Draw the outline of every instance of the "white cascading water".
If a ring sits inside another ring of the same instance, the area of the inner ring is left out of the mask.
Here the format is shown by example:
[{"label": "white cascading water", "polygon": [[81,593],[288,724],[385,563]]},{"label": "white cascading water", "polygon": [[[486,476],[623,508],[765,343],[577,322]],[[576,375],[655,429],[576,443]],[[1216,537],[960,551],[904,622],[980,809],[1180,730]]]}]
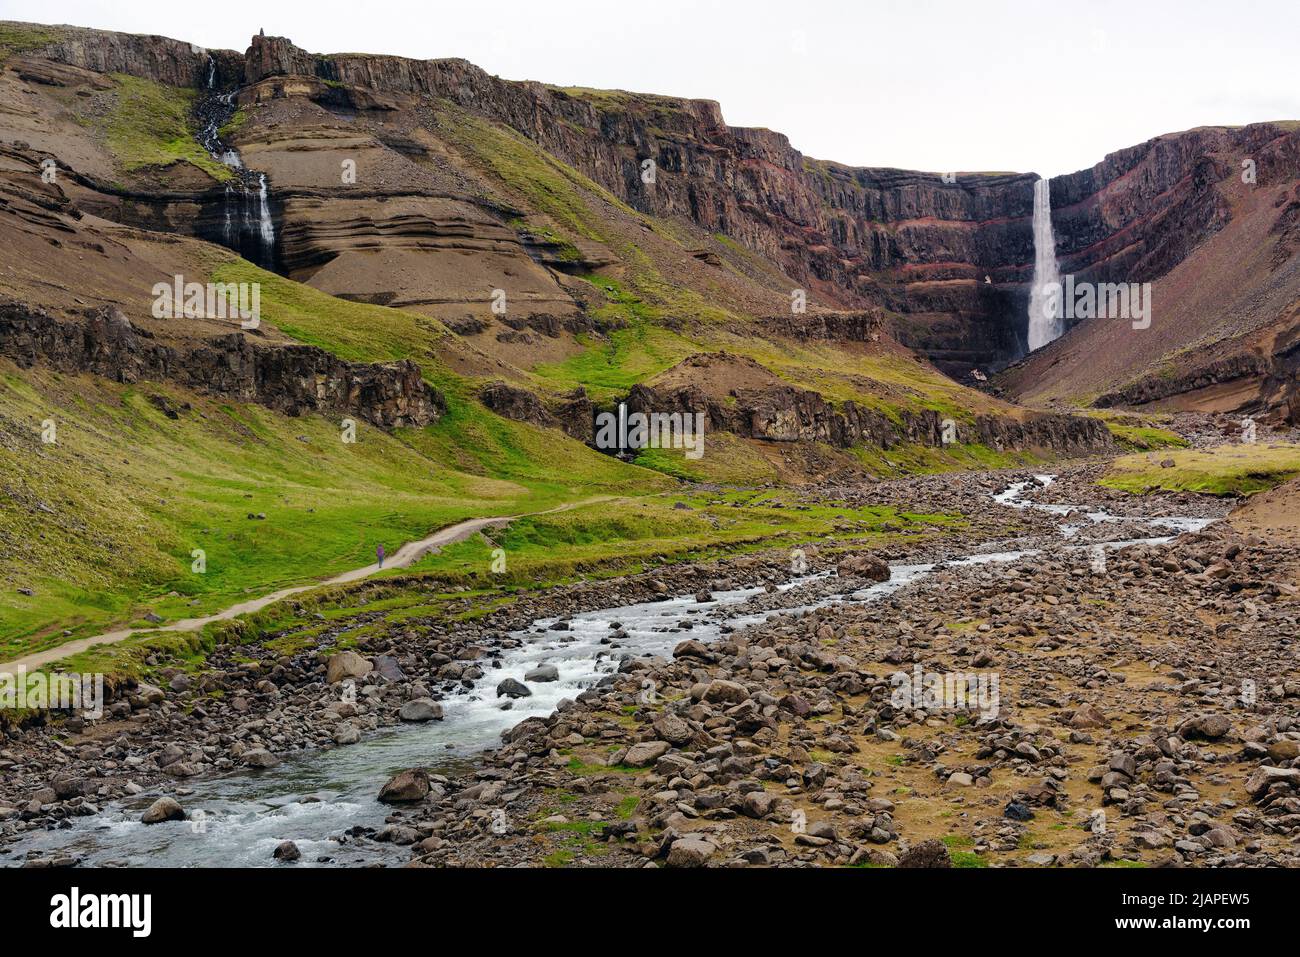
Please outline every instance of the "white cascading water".
[{"label": "white cascading water", "polygon": [[275,236],[273,222],[269,208],[267,184],[265,174],[260,174],[259,179],[258,199],[259,207],[259,220],[260,236],[264,252],[269,262],[274,249]]},{"label": "white cascading water", "polygon": [[1055,242],[1051,219],[1051,208],[1049,180],[1040,178],[1035,184],[1033,215],[1033,232],[1035,252],[1035,263],[1031,289],[1028,328],[1028,348],[1032,352],[1050,343],[1063,333],[1059,295],[1054,301],[1046,291],[1053,283],[1059,287],[1061,279],[1055,252]]}]

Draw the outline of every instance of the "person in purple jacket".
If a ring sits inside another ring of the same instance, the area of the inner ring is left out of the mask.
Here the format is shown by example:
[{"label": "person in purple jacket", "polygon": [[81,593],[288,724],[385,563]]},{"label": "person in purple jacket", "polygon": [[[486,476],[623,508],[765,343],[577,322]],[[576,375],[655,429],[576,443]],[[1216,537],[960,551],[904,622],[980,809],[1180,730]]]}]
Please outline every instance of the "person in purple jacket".
[{"label": "person in purple jacket", "polygon": [[378,566],[382,569],[385,556],[385,551],[383,545],[379,544],[376,551]]}]

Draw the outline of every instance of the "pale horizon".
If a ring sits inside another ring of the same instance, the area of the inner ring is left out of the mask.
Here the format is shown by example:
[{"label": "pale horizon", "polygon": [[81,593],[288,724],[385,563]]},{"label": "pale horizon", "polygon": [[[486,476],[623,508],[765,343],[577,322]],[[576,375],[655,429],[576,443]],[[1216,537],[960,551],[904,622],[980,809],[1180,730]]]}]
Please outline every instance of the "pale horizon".
[{"label": "pale horizon", "polygon": [[225,3],[220,16],[154,0],[125,7],[96,0],[72,0],[47,9],[0,0],[0,18],[166,36],[208,48],[244,50],[260,28],[313,53],[358,52],[424,59],[463,58],[501,78],[717,101],[728,124],[782,132],[803,155],[848,165],[939,172],[1014,172],[1056,176],[1092,167],[1109,154],[1162,135],[1199,127],[1300,119],[1300,86],[1295,85],[1290,44],[1300,25],[1300,6],[1269,0],[1230,17],[1208,1],[1135,5],[1103,0],[1077,11],[1047,10],[1023,0],[989,3],[978,12],[948,0],[840,6],[817,0],[801,5],[799,19],[769,0],[747,4],[666,2],[649,8],[574,1],[560,14],[514,0],[485,0],[470,7],[383,0],[366,4],[285,2],[272,8],[242,0]]}]

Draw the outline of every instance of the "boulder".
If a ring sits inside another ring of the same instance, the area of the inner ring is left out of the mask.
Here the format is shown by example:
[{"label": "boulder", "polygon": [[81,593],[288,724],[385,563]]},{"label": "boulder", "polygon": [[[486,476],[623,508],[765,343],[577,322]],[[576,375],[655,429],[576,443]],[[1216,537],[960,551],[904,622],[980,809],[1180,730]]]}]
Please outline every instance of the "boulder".
[{"label": "boulder", "polygon": [[537,682],[542,683],[559,681],[559,674],[556,666],[548,664],[544,664],[527,671],[523,679],[527,682]]},{"label": "boulder", "polygon": [[842,578],[865,579],[880,582],[888,581],[890,577],[890,571],[888,565],[883,561],[870,554],[863,554],[847,555],[840,559],[837,565],[837,573]]},{"label": "boulder", "polygon": [[646,767],[651,765],[670,750],[670,744],[665,741],[654,741],[635,744],[629,748],[622,763],[631,767]]},{"label": "boulder", "polygon": [[384,803],[412,803],[422,801],[430,792],[430,783],[427,773],[422,769],[410,769],[400,772],[391,778],[382,788],[378,800]]},{"label": "boulder", "polygon": [[350,651],[342,651],[330,657],[327,664],[326,681],[330,684],[334,684],[350,678],[354,679],[363,677],[373,671],[373,666],[371,662],[357,653]]},{"label": "boulder", "polygon": [[496,696],[499,698],[503,696],[511,698],[519,698],[531,696],[532,692],[527,686],[512,678],[506,678],[497,685],[496,690]]},{"label": "boulder", "polygon": [[174,820],[185,820],[186,814],[181,805],[173,798],[164,796],[156,800],[143,814],[141,820],[146,825],[159,823]]},{"label": "boulder", "polygon": [[691,835],[676,840],[671,844],[667,858],[668,867],[687,868],[701,867],[717,850],[716,845],[702,837]]},{"label": "boulder", "polygon": [[266,749],[262,748],[256,748],[243,753],[242,760],[244,764],[251,767],[264,769],[274,767],[280,763],[279,758]]},{"label": "boulder", "polygon": [[399,717],[402,721],[411,722],[426,722],[432,720],[441,720],[443,716],[443,710],[439,704],[428,698],[418,698],[405,702],[399,710]]}]

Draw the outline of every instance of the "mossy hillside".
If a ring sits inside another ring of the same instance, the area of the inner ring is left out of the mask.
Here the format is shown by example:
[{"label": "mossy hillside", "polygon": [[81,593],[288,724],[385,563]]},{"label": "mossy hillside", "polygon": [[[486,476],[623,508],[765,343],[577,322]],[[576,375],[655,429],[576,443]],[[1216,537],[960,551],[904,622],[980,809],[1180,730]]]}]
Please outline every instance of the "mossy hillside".
[{"label": "mossy hillside", "polygon": [[[428,428],[390,434],[361,424],[354,444],[344,444],[338,422],[318,415],[292,419],[258,406],[222,403],[151,383],[129,388],[91,377],[18,372],[10,366],[0,383],[4,411],[0,479],[9,490],[0,525],[7,546],[0,561],[0,661],[118,624],[140,624],[149,610],[167,620],[207,613],[288,584],[306,583],[372,561],[376,545],[396,546],[463,518],[539,510],[593,495],[653,491],[670,481],[541,430],[497,418],[469,402],[456,402],[447,418]],[[58,443],[40,443],[41,422],[55,421]],[[174,409],[192,406],[170,420],[150,400],[158,395]],[[190,571],[196,547],[207,555],[203,574]]]},{"label": "mossy hillside", "polygon": [[1115,412],[1108,411],[1090,411],[1084,414],[1102,420],[1123,451],[1145,451],[1166,448],[1187,447],[1191,444],[1186,438],[1171,430],[1163,427],[1171,421],[1171,416]]},{"label": "mossy hillside", "polygon": [[938,447],[904,444],[888,449],[860,446],[849,450],[868,471],[880,478],[891,478],[922,474],[937,474],[942,472],[997,469],[1036,465],[1048,460],[1030,451],[1001,452],[979,443],[954,443]]},{"label": "mossy hillside", "polygon": [[[475,618],[513,602],[521,595],[580,580],[597,580],[638,573],[669,562],[699,561],[776,547],[824,543],[832,537],[843,547],[874,547],[906,537],[937,535],[963,524],[962,516],[912,513],[885,506],[852,507],[830,503],[809,505],[780,490],[668,493],[645,497],[594,501],[569,510],[520,518],[511,524],[446,547],[404,570],[393,570],[361,583],[317,589],[232,621],[214,624],[197,633],[148,632],[112,645],[98,646],[65,661],[64,669],[123,677],[150,677],[162,666],[198,670],[217,640],[265,644],[283,654],[316,646],[325,627],[341,633],[330,648],[348,647],[360,635],[399,626],[414,617],[448,620]],[[504,552],[504,570],[497,561]]]},{"label": "mossy hillside", "polygon": [[595,502],[566,511],[526,517],[501,530],[489,530],[485,535],[450,547],[412,567],[413,571],[450,575],[475,574],[492,581],[491,563],[497,548],[503,554],[511,581],[537,574],[554,575],[557,568],[572,568],[574,573],[593,574],[612,564],[628,572],[668,561],[697,561],[719,553],[823,541],[832,536],[871,546],[895,536],[938,532],[960,522],[958,516],[904,512],[885,506],[858,507],[800,502],[781,490],[734,490],[730,491],[659,494],[653,497]]},{"label": "mossy hillside", "polygon": [[[1228,444],[1209,449],[1177,449],[1155,454],[1134,454],[1117,459],[1099,482],[1104,486],[1138,494],[1156,490],[1193,492],[1219,496],[1243,496],[1270,489],[1300,474],[1300,445],[1289,443],[1273,443],[1258,442]],[[1170,459],[1174,465],[1166,469],[1161,463]]]},{"label": "mossy hillside", "polygon": [[475,398],[478,385],[451,372],[440,358],[439,349],[451,335],[438,321],[412,312],[340,299],[264,270],[241,259],[226,258],[213,263],[213,281],[261,283],[261,317],[284,334],[354,362],[383,362],[410,358],[419,364],[425,380],[444,395],[449,410],[432,429],[404,433],[404,442],[430,458],[466,473],[519,482],[526,488],[574,498],[595,489],[652,492],[670,484],[662,476],[623,464],[553,430],[542,430],[490,414]]},{"label": "mossy hillside", "polygon": [[228,181],[236,177],[232,170],[209,155],[198,142],[193,114],[197,94],[194,90],[170,86],[123,74],[111,74],[115,86],[110,107],[105,113],[84,111],[79,120],[101,136],[121,171],[130,174],[145,168],[183,162],[191,164],[219,181]]},{"label": "mossy hillside", "polygon": [[[684,249],[699,242],[680,236],[674,225],[637,212],[597,184],[516,132],[448,106],[442,115],[446,137],[493,180],[557,224],[551,238],[563,242],[579,237],[601,241],[622,260],[617,278],[605,274],[583,276],[594,288],[594,316],[621,327],[604,336],[580,337],[584,351],[562,362],[545,364],[531,369],[537,388],[562,392],[581,384],[597,401],[608,401],[696,352],[726,350],[755,359],[795,386],[820,392],[833,401],[853,401],[898,419],[904,411],[930,410],[964,422],[983,412],[1007,412],[1012,407],[962,386],[902,354],[865,354],[826,343],[776,343],[743,331],[750,318],[724,305],[728,297],[723,289],[692,289],[664,275],[643,247],[609,227],[601,213],[623,214]],[[743,248],[731,240],[719,244],[735,268],[746,266]],[[619,104],[628,95],[614,93]]]},{"label": "mossy hillside", "polygon": [[4,63],[9,57],[37,51],[60,41],[65,37],[66,32],[55,27],[7,21],[0,21],[0,64]]}]

